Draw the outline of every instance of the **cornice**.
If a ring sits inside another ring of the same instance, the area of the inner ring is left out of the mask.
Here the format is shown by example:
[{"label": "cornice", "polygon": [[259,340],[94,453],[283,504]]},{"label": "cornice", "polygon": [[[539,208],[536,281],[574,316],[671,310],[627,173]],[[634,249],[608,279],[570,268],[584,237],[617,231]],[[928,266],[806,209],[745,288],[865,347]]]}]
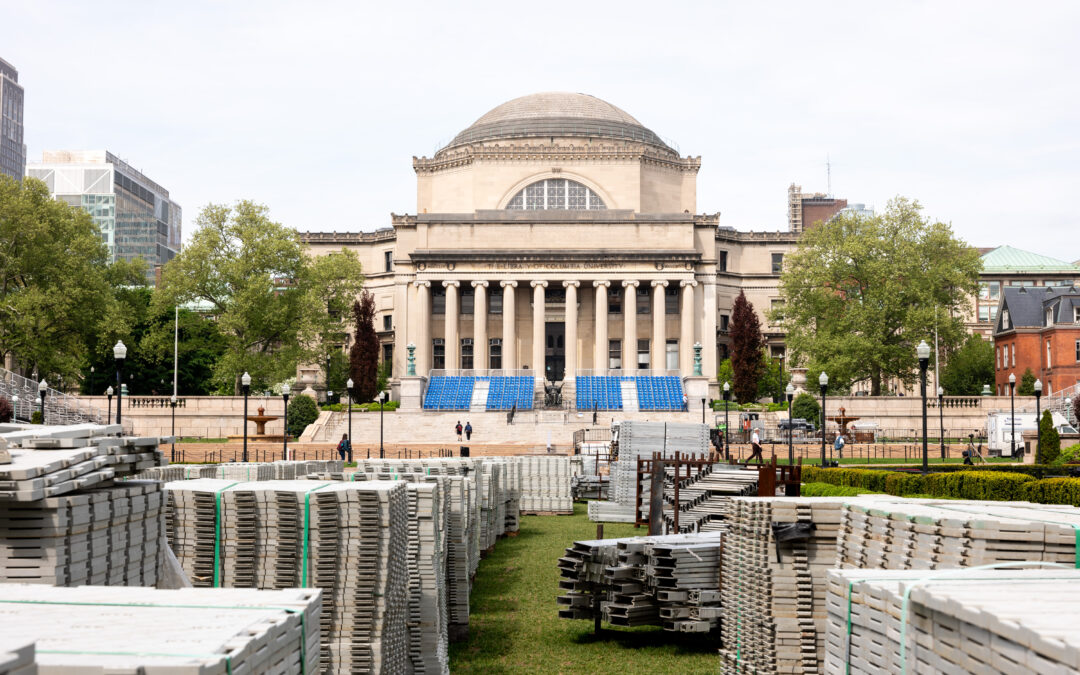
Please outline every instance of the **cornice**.
[{"label": "cornice", "polygon": [[645,250],[623,249],[528,249],[467,249],[445,250],[418,249],[409,255],[413,263],[425,263],[452,262],[456,263],[485,262],[592,262],[599,260],[610,262],[697,263],[701,258],[701,253],[693,250]]},{"label": "cornice", "polygon": [[325,245],[352,245],[364,243],[384,242],[396,240],[396,233],[393,228],[385,228],[370,232],[298,232],[301,242],[310,245],[314,244]]},{"label": "cornice", "polygon": [[697,173],[701,165],[701,157],[681,157],[673,152],[665,152],[649,145],[629,143],[625,144],[596,143],[587,145],[563,144],[512,144],[472,145],[437,153],[433,158],[413,156],[413,166],[416,173],[430,173],[469,165],[476,161],[620,161],[636,161],[689,172]]}]

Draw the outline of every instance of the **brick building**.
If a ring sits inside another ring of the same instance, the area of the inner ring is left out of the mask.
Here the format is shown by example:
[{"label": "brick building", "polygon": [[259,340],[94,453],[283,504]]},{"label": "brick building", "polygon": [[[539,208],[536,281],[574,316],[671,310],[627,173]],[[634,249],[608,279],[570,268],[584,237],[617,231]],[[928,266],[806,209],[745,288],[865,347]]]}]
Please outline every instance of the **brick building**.
[{"label": "brick building", "polygon": [[1028,367],[1042,381],[1045,395],[1080,383],[1080,289],[1076,285],[1067,287],[1006,287],[1002,289],[1001,301],[993,335],[995,354],[996,391],[998,395],[1007,395],[1009,391],[1009,375],[1015,374],[1018,382]]}]

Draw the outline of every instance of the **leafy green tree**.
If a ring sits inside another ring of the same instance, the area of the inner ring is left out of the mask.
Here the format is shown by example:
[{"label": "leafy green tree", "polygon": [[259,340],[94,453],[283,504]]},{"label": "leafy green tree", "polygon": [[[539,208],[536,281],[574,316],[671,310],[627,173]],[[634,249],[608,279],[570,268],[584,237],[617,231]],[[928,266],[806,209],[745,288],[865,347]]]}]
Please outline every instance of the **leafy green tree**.
[{"label": "leafy green tree", "polygon": [[803,392],[794,398],[791,407],[791,417],[805,419],[813,423],[817,426],[820,426],[820,418],[821,408],[816,398],[811,394],[807,392]]},{"label": "leafy green tree", "polygon": [[44,183],[31,177],[18,182],[6,176],[0,176],[0,354],[13,356],[25,372],[35,371],[54,385],[63,387],[76,380],[88,357],[89,345],[102,336],[113,337],[126,335],[128,321],[113,292],[122,285],[145,283],[145,277],[137,277],[146,269],[143,264],[122,262],[112,263],[98,228],[85,211],[53,199]]},{"label": "leafy green tree", "polygon": [[1036,463],[1041,464],[1049,464],[1054,462],[1058,457],[1061,451],[1060,442],[1060,435],[1054,427],[1051,411],[1045,410],[1039,422],[1039,431],[1040,445],[1036,459]]},{"label": "leafy green tree", "polygon": [[309,395],[300,394],[295,396],[290,400],[287,417],[287,426],[289,434],[294,437],[298,438],[308,426],[318,418],[319,412],[316,401]]},{"label": "leafy green tree", "polygon": [[916,344],[932,336],[935,328],[945,353],[951,352],[966,339],[964,316],[970,296],[976,292],[981,263],[976,250],[954,236],[948,224],[927,221],[918,202],[899,197],[891,200],[884,211],[870,218],[844,213],[809,230],[803,236],[797,250],[787,256],[781,278],[781,295],[785,301],[783,310],[773,312],[769,317],[787,330],[787,345],[795,362],[813,362],[830,374],[830,388],[847,389],[855,382],[870,381],[872,395],[881,395],[883,383],[893,376],[909,384],[917,378]]},{"label": "leafy green tree", "polygon": [[959,349],[949,355],[941,375],[941,385],[948,395],[957,396],[973,396],[980,395],[984,384],[991,384],[994,380],[994,351],[992,343],[976,335],[970,335]]},{"label": "leafy green tree", "polygon": [[214,369],[217,384],[238,393],[240,374],[250,372],[255,390],[292,377],[299,362],[318,362],[327,352],[327,344],[341,341],[350,305],[362,286],[362,268],[355,254],[346,250],[320,256],[311,256],[296,231],[270,220],[266,207],[247,200],[231,206],[208,204],[196,220],[197,230],[186,248],[165,267],[162,286],[153,299],[157,310],[193,301],[209,303],[225,341],[225,349]]},{"label": "leafy green tree", "polygon": [[723,384],[733,382],[734,378],[733,369],[731,363],[731,359],[727,358],[722,361],[718,367],[717,378],[722,393]]},{"label": "leafy green tree", "polygon": [[774,401],[786,400],[784,392],[790,377],[780,360],[770,358],[763,349],[761,359],[762,365],[760,377],[758,381],[757,398],[769,398]]},{"label": "leafy green tree", "polygon": [[747,299],[741,290],[734,303],[730,325],[730,332],[732,344],[731,353],[731,363],[733,371],[732,389],[734,398],[741,403],[753,402],[759,395],[759,384],[766,359],[764,355],[765,341],[760,329],[760,323],[752,304]]},{"label": "leafy green tree", "polygon": [[1035,376],[1033,372],[1030,368],[1027,368],[1023,374],[1017,388],[1016,395],[1021,396],[1034,396],[1035,390],[1034,391]]}]

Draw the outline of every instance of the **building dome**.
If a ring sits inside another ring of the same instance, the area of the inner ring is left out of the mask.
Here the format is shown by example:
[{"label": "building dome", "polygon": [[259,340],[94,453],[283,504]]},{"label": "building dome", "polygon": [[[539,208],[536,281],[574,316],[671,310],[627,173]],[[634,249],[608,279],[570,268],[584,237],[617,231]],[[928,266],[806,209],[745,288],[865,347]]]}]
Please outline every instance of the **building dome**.
[{"label": "building dome", "polygon": [[447,147],[512,138],[564,137],[598,138],[640,142],[671,150],[655,133],[641,125],[636,119],[621,109],[605,101],[587,94],[559,92],[546,92],[533,94],[511,100],[494,108],[456,136]]}]

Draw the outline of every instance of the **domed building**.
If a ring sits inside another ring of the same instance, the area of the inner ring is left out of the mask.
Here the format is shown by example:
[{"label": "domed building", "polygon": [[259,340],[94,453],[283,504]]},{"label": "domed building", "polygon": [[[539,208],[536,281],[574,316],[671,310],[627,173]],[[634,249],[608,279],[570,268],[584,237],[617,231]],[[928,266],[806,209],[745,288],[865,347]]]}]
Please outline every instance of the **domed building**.
[{"label": "domed building", "polygon": [[[718,398],[717,364],[726,355],[727,315],[741,288],[762,312],[777,295],[778,261],[797,239],[787,232],[743,233],[719,226],[719,214],[697,214],[696,183],[701,157],[685,156],[623,109],[587,94],[552,92],[520,97],[493,108],[431,157],[413,158],[417,182],[416,214],[392,215],[392,228],[371,233],[306,233],[302,236],[317,254],[348,247],[358,252],[366,270],[366,285],[375,295],[384,358],[393,361],[393,390],[404,406],[438,409],[531,407],[547,387],[560,387],[564,400],[581,409],[662,410],[681,406],[684,393],[699,408],[702,397]],[[782,334],[769,334],[773,355],[783,356]]]}]

